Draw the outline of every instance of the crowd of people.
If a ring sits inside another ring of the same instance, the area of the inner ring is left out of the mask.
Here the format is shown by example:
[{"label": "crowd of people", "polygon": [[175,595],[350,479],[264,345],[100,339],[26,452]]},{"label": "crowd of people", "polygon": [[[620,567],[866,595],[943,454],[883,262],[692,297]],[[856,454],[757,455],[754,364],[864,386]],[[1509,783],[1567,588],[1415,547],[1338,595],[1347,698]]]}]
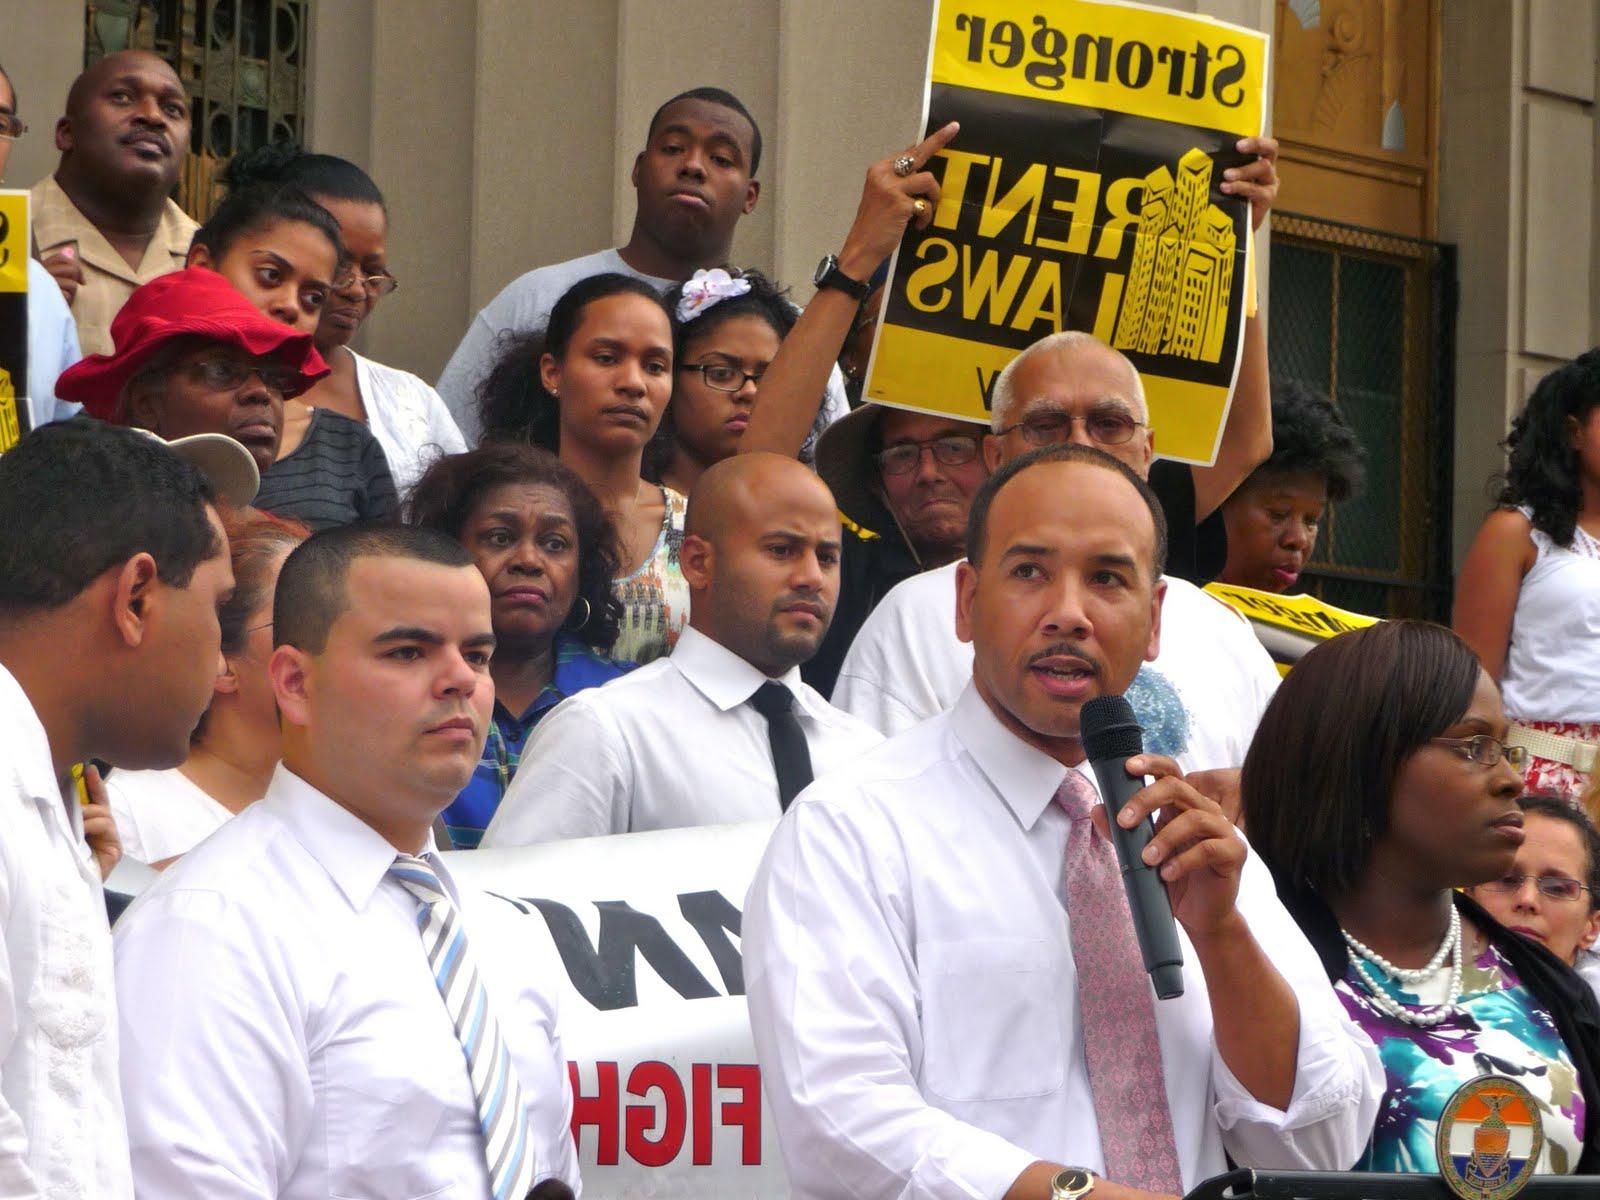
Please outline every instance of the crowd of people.
[{"label": "crowd of people", "polygon": [[[859,392],[891,252],[939,207],[933,160],[960,131],[952,124],[868,167],[859,210],[802,311],[779,281],[729,262],[735,227],[763,196],[759,122],[735,96],[708,86],[673,96],[652,116],[631,173],[638,209],[626,244],[519,276],[472,320],[436,387],[351,349],[364,321],[393,289],[383,192],[357,163],[285,145],[240,156],[199,226],[169,200],[189,141],[189,107],[176,74],[156,55],[119,51],[77,78],[55,127],[60,166],[34,187],[29,434],[0,460],[0,765],[11,813],[0,836],[0,1194],[27,1197],[559,1197],[581,1190],[553,963],[494,952],[513,910],[458,883],[440,853],[745,821],[776,822],[742,912],[743,976],[767,1100],[794,1196],[1124,1200],[1181,1194],[1227,1167],[1432,1172],[1445,1102],[1489,1067],[1529,1088],[1543,1120],[1542,1172],[1600,1174],[1600,838],[1593,823],[1600,685],[1600,350],[1546,377],[1512,426],[1504,485],[1460,573],[1454,628],[1394,619],[1319,644],[1282,678],[1243,616],[1202,589],[1210,579],[1276,593],[1300,585],[1327,509],[1361,492],[1366,450],[1328,397],[1271,376],[1261,321],[1246,320],[1238,379],[1212,466],[1165,461],[1135,364],[1086,332],[1053,332],[1016,355],[995,380],[989,425],[864,402]],[[1182,997],[1156,1001],[1125,900],[1110,822],[1154,831],[1142,859],[1163,881],[1183,944]],[[1125,694],[1143,730],[1134,797],[1108,815],[1079,721],[1087,700]],[[1276,143],[1249,137],[1217,186],[1263,225],[1277,192]],[[102,881],[126,857],[160,874],[112,926]],[[0,71],[0,168],[21,124],[15,90]]]}]

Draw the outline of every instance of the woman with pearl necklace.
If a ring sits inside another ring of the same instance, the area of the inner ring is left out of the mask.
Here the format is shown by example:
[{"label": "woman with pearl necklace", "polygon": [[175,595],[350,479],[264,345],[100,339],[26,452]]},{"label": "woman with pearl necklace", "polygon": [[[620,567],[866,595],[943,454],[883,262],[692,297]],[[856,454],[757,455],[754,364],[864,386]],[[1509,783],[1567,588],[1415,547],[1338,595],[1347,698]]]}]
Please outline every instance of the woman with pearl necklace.
[{"label": "woman with pearl necklace", "polygon": [[1353,1026],[1374,1043],[1385,1070],[1388,1088],[1367,1150],[1356,1170],[1436,1172],[1435,1133],[1444,1104],[1463,1082],[1487,1073],[1511,1076],[1529,1089],[1540,1108],[1546,1139],[1536,1170],[1547,1174],[1600,1174],[1600,1011],[1591,992],[1563,961],[1502,927],[1459,889],[1502,877],[1510,871],[1523,836],[1517,750],[1504,746],[1508,730],[1498,690],[1467,646],[1442,626],[1395,620],[1327,641],[1295,665],[1263,717],[1242,772],[1243,820],[1252,845],[1272,870],[1282,897],[1319,953]]}]

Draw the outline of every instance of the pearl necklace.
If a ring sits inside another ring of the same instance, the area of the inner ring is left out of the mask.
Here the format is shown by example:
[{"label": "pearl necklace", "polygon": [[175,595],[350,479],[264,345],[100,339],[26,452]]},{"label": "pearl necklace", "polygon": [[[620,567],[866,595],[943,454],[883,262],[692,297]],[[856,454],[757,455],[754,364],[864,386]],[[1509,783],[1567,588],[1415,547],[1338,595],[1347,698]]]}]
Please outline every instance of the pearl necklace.
[{"label": "pearl necklace", "polygon": [[[1458,1012],[1457,998],[1461,993],[1463,961],[1460,913],[1452,906],[1449,930],[1429,965],[1419,969],[1399,969],[1344,931],[1350,964],[1366,986],[1373,1004],[1388,1016],[1407,1024],[1426,1028],[1436,1026]],[[1453,955],[1447,1000],[1441,1005],[1419,1009],[1409,1008],[1393,998],[1367,968],[1367,960],[1401,982],[1413,984],[1423,982],[1435,975],[1452,951]]]}]

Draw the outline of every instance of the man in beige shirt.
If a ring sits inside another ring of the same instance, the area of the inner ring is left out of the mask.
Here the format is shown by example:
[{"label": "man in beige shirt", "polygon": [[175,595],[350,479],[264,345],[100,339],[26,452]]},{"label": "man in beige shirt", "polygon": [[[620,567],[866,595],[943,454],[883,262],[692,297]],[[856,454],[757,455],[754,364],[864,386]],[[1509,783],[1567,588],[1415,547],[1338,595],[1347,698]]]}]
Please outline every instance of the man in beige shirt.
[{"label": "man in beige shirt", "polygon": [[35,253],[59,284],[73,312],[83,353],[111,353],[110,323],[135,287],[182,267],[197,224],[170,199],[190,144],[190,106],[177,75],[163,59],[144,51],[120,51],[104,57],[79,76],[68,93],[65,115],[56,123],[55,141],[61,155],[57,171],[31,188]]}]

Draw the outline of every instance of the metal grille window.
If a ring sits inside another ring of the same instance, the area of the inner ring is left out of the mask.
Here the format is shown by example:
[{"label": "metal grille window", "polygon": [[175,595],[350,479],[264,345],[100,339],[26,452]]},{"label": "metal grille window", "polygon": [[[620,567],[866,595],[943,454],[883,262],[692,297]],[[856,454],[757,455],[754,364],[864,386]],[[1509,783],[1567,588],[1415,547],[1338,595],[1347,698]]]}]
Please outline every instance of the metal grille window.
[{"label": "metal grille window", "polygon": [[116,50],[132,48],[151,50],[173,66],[189,96],[192,112],[191,152],[180,182],[177,200],[190,215],[203,220],[213,206],[213,176],[232,155],[278,141],[302,141],[306,114],[306,60],[312,0],[95,0],[85,5],[85,66]]},{"label": "metal grille window", "polygon": [[1331,603],[1368,614],[1448,620],[1451,583],[1450,550],[1455,283],[1453,247],[1285,213],[1272,214],[1269,346],[1273,374],[1292,378],[1329,395],[1355,431],[1368,454],[1368,482],[1364,496],[1332,508],[1304,575],[1307,590]]}]

